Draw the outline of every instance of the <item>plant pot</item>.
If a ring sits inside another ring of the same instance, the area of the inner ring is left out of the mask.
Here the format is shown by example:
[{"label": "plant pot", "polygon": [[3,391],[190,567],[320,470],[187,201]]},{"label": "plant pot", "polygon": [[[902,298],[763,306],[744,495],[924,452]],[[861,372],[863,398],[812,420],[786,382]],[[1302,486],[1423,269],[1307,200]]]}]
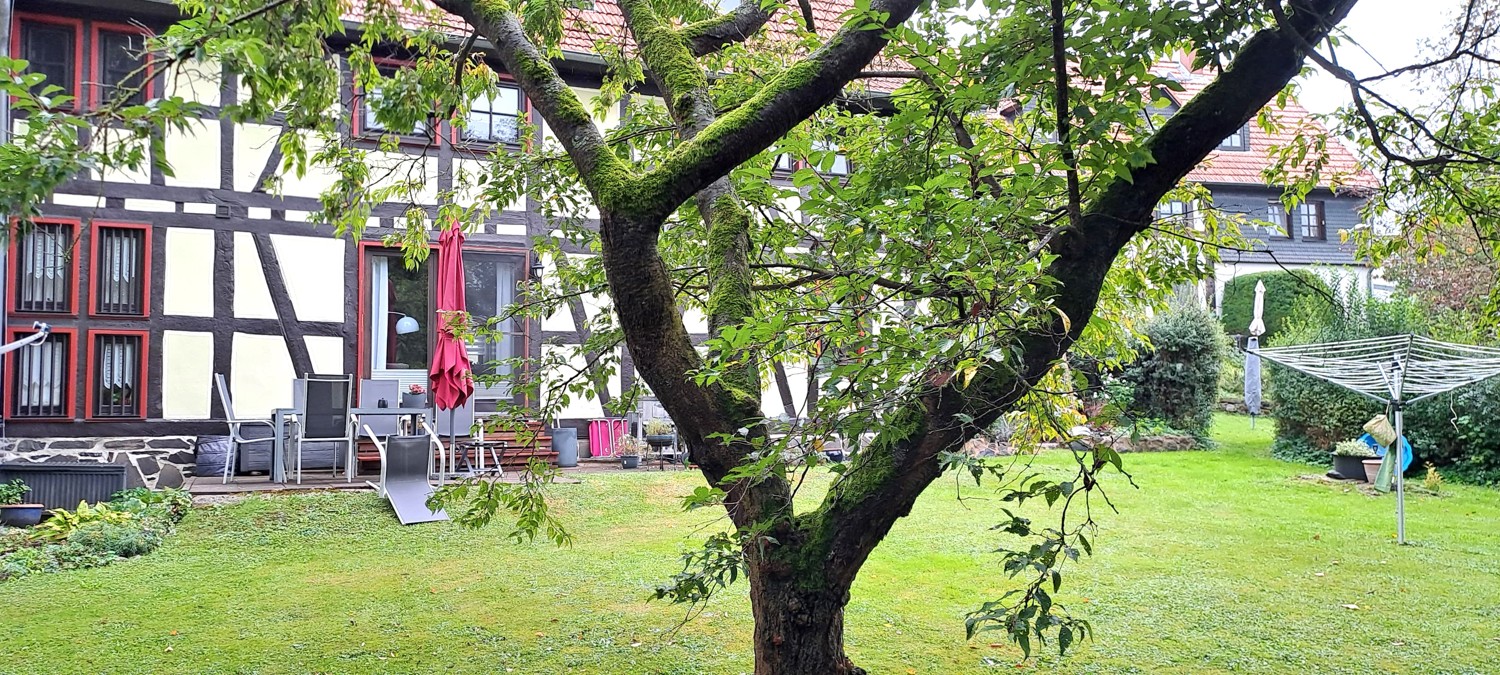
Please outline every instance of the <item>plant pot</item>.
[{"label": "plant pot", "polygon": [[645,439],[648,445],[657,448],[668,447],[674,444],[676,440],[675,434],[664,434],[662,435],[646,435]]},{"label": "plant pot", "polygon": [[1377,476],[1383,462],[1382,458],[1371,458],[1362,460],[1363,470],[1367,482],[1373,484],[1377,482]]},{"label": "plant pot", "polygon": [[1361,481],[1365,479],[1365,472],[1363,466],[1364,457],[1337,455],[1333,455],[1332,462],[1332,468],[1333,472],[1346,479]]},{"label": "plant pot", "polygon": [[427,394],[420,394],[402,393],[399,407],[406,408],[425,408],[429,407],[427,401]]},{"label": "plant pot", "polygon": [[12,505],[0,505],[0,524],[12,527],[32,527],[40,522],[44,508],[44,504],[16,504]]},{"label": "plant pot", "polygon": [[620,458],[623,469],[634,469],[639,467],[640,457],[633,455],[622,455]]},{"label": "plant pot", "polygon": [[843,450],[828,450],[825,454],[828,460],[832,462],[842,462],[845,458],[845,454]]}]

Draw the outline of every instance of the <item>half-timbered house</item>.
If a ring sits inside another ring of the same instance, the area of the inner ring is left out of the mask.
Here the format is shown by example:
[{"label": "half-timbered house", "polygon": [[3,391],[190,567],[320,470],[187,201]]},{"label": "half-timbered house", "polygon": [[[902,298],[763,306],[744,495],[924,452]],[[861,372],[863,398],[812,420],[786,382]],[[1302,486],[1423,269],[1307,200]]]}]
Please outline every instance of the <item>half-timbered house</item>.
[{"label": "half-timbered house", "polygon": [[[279,174],[281,126],[276,119],[239,124],[211,113],[187,131],[168,131],[162,148],[173,175],[149,168],[79,176],[56,191],[33,229],[6,242],[3,329],[9,339],[30,332],[33,320],[54,326],[45,344],[6,356],[3,375],[4,438],[0,459],[72,458],[128,464],[133,484],[176,485],[192,463],[192,438],[224,432],[224,411],[214,391],[213,375],[224,374],[239,416],[255,417],[291,403],[293,379],[307,373],[347,373],[362,377],[425,383],[435,320],[432,298],[434,264],[407,270],[399,251],[383,244],[408,205],[378,204],[359,238],[338,237],[309,221],[334,174],[315,170],[303,177]],[[160,0],[15,0],[6,49],[89,106],[137,71],[144,34],[163,29],[178,18],[174,5]],[[503,86],[491,100],[476,102],[471,122],[461,133],[442,121],[399,144],[391,160],[412,160],[424,186],[421,206],[429,209],[496,144],[524,152],[521,119],[534,123],[539,142],[547,132],[518,88]],[[515,299],[517,281],[546,272],[528,242],[552,232],[530,200],[501,206],[469,236],[464,255],[468,308],[478,319],[500,315]],[[470,346],[478,364],[519,354],[541,356],[550,342],[575,343],[600,304],[580,301],[545,321],[510,323],[502,338]],[[559,68],[584,100],[598,95],[604,62],[591,53],[597,32],[622,30],[618,8],[602,0],[574,14],[583,27],[565,32]],[[143,95],[181,95],[211,110],[245,93],[212,62],[196,62],[157,78]],[[568,406],[558,423],[578,426],[603,415],[609,398],[632,385],[634,375],[627,354],[606,393]],[[779,367],[765,406],[768,416],[796,413],[808,388],[799,368]],[[370,143],[385,130],[362,106],[350,82],[349,133]],[[1227,174],[1222,159],[1202,176],[1229,194],[1236,180],[1267,192],[1258,175]],[[832,25],[847,0],[813,0],[821,25]],[[479,390],[479,403],[513,398],[503,386]],[[604,129],[619,123],[618,110],[596,120]],[[698,319],[688,328],[702,335],[707,326]],[[1261,149],[1263,141],[1253,135],[1243,143]],[[1342,207],[1317,212],[1345,217]]]}]

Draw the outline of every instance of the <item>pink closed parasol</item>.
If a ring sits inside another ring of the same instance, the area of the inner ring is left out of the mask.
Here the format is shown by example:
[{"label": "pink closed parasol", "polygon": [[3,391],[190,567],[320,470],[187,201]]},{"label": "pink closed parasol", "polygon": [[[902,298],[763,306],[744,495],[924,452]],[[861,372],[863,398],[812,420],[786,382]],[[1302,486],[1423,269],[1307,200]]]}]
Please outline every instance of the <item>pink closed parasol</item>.
[{"label": "pink closed parasol", "polygon": [[434,402],[439,410],[447,410],[452,411],[466,404],[474,389],[470,362],[465,341],[455,333],[455,321],[462,323],[466,315],[465,278],[462,250],[465,239],[455,221],[440,237],[438,256],[438,275],[436,281],[436,304],[438,328],[430,370],[431,388]]}]

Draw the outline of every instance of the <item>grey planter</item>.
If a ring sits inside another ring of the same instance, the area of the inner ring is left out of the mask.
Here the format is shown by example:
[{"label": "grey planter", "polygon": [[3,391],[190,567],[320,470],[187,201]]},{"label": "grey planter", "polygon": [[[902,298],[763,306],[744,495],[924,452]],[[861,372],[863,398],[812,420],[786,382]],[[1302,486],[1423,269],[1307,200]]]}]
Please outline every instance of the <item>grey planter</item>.
[{"label": "grey planter", "polygon": [[634,469],[639,467],[640,457],[633,455],[621,455],[620,458],[623,469]]}]

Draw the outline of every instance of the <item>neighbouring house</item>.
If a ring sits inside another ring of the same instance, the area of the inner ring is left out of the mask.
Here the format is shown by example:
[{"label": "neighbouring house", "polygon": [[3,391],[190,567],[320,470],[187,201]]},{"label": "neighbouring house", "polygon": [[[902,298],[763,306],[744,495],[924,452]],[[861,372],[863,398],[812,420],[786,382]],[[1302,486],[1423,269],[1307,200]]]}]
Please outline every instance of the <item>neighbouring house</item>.
[{"label": "neighbouring house", "polygon": [[[195,437],[225,433],[224,412],[212,376],[225,375],[239,417],[261,417],[292,402],[292,380],[309,373],[345,373],[364,378],[426,383],[435,320],[432,299],[436,258],[412,271],[383,240],[394,233],[407,204],[378,204],[359,240],[339,238],[307,221],[332,174],[279,175],[278,122],[238,123],[210,116],[190,132],[168,131],[162,149],[176,174],[147,169],[77,177],[56,192],[33,230],[7,242],[3,326],[7,340],[27,334],[38,319],[55,327],[48,342],[4,357],[1,459],[114,461],[131,467],[131,484],[174,485],[192,469]],[[136,68],[143,34],[164,29],[178,18],[176,7],[161,0],[114,3],[92,0],[16,0],[8,50],[89,105]],[[518,88],[502,86],[496,97],[474,103],[473,122],[463,134],[441,120],[393,151],[379,151],[375,139],[385,131],[360,103],[363,95],[346,82],[350,133],[355,143],[394,160],[418,156],[430,216],[460,175],[481,170],[483,153],[498,145],[520,151],[549,134]],[[516,282],[548,272],[548,263],[533,255],[529,243],[553,230],[529,199],[499,208],[469,236],[464,252],[468,308],[478,319],[497,316],[516,300]],[[1263,240],[1288,265],[1355,263],[1348,250],[1337,245],[1337,228],[1357,225],[1358,195],[1343,188],[1316,192],[1305,212],[1273,215],[1288,224],[1292,238]],[[1258,181],[1267,146],[1287,137],[1264,135],[1252,128],[1230,140],[1192,178],[1212,188],[1215,206],[1264,218],[1280,191]],[[521,354],[539,358],[559,344],[578,344],[601,304],[576,298],[569,309],[543,321],[510,323],[501,339],[468,346],[476,365]],[[559,69],[585,101],[599,94],[603,63],[591,54],[595,33],[623,30],[618,7],[604,0],[571,11],[583,29],[565,32]],[[236,81],[211,62],[167,72],[147,95],[177,94],[213,107],[242,95]],[[557,423],[582,429],[605,413],[608,398],[633,385],[636,376],[627,356],[602,397],[572,402]],[[804,369],[778,367],[765,412],[774,417],[798,409],[808,388]],[[848,0],[812,0],[822,25],[830,27]],[[1271,261],[1250,258],[1224,266],[1220,277],[1263,269]],[[478,405],[517,397],[502,386],[478,390]],[[1188,96],[1202,86],[1201,75],[1182,69]],[[536,122],[538,139],[520,138],[520,120]],[[619,108],[596,120],[605,129],[619,123]],[[702,316],[690,316],[689,331],[707,334]],[[1167,204],[1163,212],[1190,214],[1192,206]],[[452,32],[455,49],[470,32],[458,26]],[[836,161],[831,172],[848,172],[847,162]],[[265,188],[271,178],[279,181],[279,195]]]},{"label": "neighbouring house", "polygon": [[[1173,201],[1160,204],[1157,218],[1201,228],[1201,210],[1207,206],[1227,214],[1241,214],[1255,223],[1241,228],[1255,252],[1224,251],[1213,280],[1201,290],[1204,300],[1216,308],[1221,305],[1225,284],[1239,276],[1278,270],[1310,270],[1330,281],[1368,295],[1382,284],[1377,269],[1357,257],[1354,244],[1341,243],[1340,231],[1364,227],[1368,222],[1361,209],[1378,185],[1375,178],[1337,138],[1327,140],[1327,159],[1318,186],[1290,211],[1281,202],[1283,186],[1268,184],[1262,173],[1274,163],[1272,148],[1290,146],[1299,134],[1327,134],[1326,129],[1291,97],[1284,105],[1267,107],[1276,129],[1267,132],[1254,120],[1226,139],[1186,179],[1204,186],[1212,195],[1211,206]],[[1168,117],[1214,79],[1211,72],[1193,69],[1190,54],[1181,54],[1179,58],[1159,61],[1155,71],[1182,84],[1181,92],[1165,91],[1167,106],[1152,111]]]}]

